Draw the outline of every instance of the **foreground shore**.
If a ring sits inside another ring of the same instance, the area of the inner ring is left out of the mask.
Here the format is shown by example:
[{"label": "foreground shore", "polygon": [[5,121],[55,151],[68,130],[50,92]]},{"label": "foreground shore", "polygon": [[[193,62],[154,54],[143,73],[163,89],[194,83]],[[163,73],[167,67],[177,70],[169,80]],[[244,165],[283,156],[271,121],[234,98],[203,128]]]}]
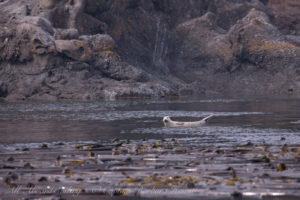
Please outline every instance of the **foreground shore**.
[{"label": "foreground shore", "polygon": [[183,145],[174,139],[152,140],[126,141],[116,139],[110,142],[102,143],[91,143],[73,144],[60,142],[48,144],[15,147],[3,146],[0,150],[1,157],[0,170],[0,193],[2,197],[11,198],[15,197],[37,199],[44,198],[48,199],[73,198],[75,194],[78,199],[91,199],[101,195],[104,199],[113,196],[127,196],[129,200],[136,197],[161,198],[194,198],[205,197],[211,199],[271,199],[278,196],[285,199],[298,199],[300,195],[300,146],[257,146],[251,143],[244,146],[226,147],[199,147]]}]

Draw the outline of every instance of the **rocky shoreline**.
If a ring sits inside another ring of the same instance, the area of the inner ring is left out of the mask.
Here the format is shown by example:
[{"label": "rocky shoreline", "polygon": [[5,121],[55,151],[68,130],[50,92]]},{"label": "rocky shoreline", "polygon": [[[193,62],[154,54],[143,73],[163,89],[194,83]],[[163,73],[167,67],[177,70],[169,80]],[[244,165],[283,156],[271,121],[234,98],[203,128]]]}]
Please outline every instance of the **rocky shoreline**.
[{"label": "rocky shoreline", "polygon": [[2,0],[0,4],[1,23],[0,38],[0,98],[10,101],[23,100],[84,100],[112,99],[126,97],[160,97],[178,95],[196,95],[200,96],[219,95],[299,95],[300,87],[299,67],[300,59],[300,49],[299,42],[300,26],[298,18],[300,3],[296,0],[267,0],[235,1],[201,0],[185,1],[169,0],[157,1],[127,0],[123,1],[79,0],[58,1],[54,0]]}]

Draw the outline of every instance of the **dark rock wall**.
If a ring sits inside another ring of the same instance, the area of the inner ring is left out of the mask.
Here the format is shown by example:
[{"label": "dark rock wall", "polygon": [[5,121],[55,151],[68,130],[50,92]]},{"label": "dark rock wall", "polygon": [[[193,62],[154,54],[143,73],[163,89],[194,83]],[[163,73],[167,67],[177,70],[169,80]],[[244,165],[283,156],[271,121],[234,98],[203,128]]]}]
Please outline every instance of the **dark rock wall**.
[{"label": "dark rock wall", "polygon": [[285,34],[300,35],[300,6],[300,2],[297,0],[284,0],[286,1],[278,0],[268,0],[267,3],[267,8],[269,8],[274,14],[274,22],[275,24],[281,32]]},{"label": "dark rock wall", "polygon": [[9,100],[30,99],[56,100],[61,99],[94,100],[104,98],[112,99],[117,97],[140,96],[150,97],[172,95],[257,95],[300,94],[300,88],[300,45],[299,24],[300,2],[296,0],[135,0],[23,0],[5,0],[0,2],[0,97]]}]

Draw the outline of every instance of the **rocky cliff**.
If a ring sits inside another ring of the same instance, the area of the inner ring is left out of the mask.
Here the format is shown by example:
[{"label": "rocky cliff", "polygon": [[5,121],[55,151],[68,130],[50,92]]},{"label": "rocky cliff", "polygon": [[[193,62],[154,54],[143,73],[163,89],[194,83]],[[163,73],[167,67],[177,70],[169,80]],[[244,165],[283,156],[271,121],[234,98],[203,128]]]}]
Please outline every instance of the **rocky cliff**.
[{"label": "rocky cliff", "polygon": [[83,100],[112,99],[122,97],[157,97],[173,95],[273,95],[300,94],[300,24],[299,20],[300,2],[295,0],[126,0],[0,0],[0,97],[9,101],[29,99],[38,100],[61,100],[66,99]]}]

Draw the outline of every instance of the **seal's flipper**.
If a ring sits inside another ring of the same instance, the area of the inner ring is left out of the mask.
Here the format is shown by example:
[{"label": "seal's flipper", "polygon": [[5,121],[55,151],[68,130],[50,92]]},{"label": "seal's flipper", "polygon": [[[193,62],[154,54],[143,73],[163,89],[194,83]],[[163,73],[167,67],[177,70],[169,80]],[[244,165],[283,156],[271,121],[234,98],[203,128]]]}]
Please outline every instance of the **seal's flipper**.
[{"label": "seal's flipper", "polygon": [[206,117],[201,120],[201,121],[208,122],[206,121],[214,116],[215,115],[210,115]]}]

